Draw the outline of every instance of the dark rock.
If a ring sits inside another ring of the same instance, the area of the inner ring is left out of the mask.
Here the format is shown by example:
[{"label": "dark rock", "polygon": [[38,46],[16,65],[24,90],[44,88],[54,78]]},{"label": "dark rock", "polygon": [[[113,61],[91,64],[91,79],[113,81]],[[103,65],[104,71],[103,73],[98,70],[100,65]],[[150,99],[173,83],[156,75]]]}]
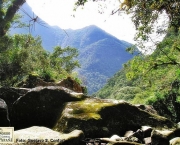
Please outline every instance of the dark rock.
[{"label": "dark rock", "polygon": [[8,108],[6,102],[2,99],[0,99],[0,117],[1,115],[0,122],[0,127],[6,127],[10,126],[10,124],[8,112]]},{"label": "dark rock", "polygon": [[128,138],[135,137],[139,139],[139,142],[142,142],[144,137],[144,132],[140,129],[139,129]]},{"label": "dark rock", "polygon": [[153,129],[151,127],[147,126],[142,126],[141,129],[143,132],[143,138],[146,138],[151,136],[151,133]]},{"label": "dark rock", "polygon": [[178,128],[174,130],[174,137],[180,137],[180,128]]},{"label": "dark rock", "polygon": [[67,103],[60,117],[58,122],[54,128],[55,130],[65,132],[69,132],[75,129],[79,129],[83,131],[86,136],[86,137],[93,138],[112,136],[113,134],[124,135],[124,132],[128,130],[132,130],[134,131],[144,125],[148,125],[153,127],[166,128],[171,128],[175,127],[175,124],[163,117],[150,113],[149,113],[138,108],[137,107],[127,103],[128,102],[113,100],[106,100],[94,98],[88,98],[82,101],[74,102]]},{"label": "dark rock", "polygon": [[67,102],[75,101],[79,101],[83,99],[84,95],[81,93],[76,93],[68,89],[61,87],[57,87],[50,86],[52,87],[37,87],[33,89],[32,89],[23,96],[18,99],[14,104],[13,109],[13,118],[12,116],[13,125],[16,129],[14,130],[21,129],[33,126],[43,126],[51,128],[56,124],[62,111],[64,108],[64,104]]},{"label": "dark rock", "polygon": [[147,112],[155,114],[158,114],[156,110],[154,109],[152,105],[147,105],[137,104],[139,105],[134,105],[137,107]]},{"label": "dark rock", "polygon": [[169,132],[156,130],[153,130],[151,136],[151,144],[154,145],[169,145],[169,141],[168,136],[169,136]]},{"label": "dark rock", "polygon": [[13,105],[16,100],[21,96],[27,93],[28,91],[28,89],[18,88],[0,88],[0,98],[2,99],[7,103],[9,114],[10,120],[12,116],[11,114]]},{"label": "dark rock", "polygon": [[15,131],[14,134],[15,142],[13,145],[25,144],[34,145],[40,145],[38,144],[45,145],[81,145],[82,143],[83,138],[84,140],[84,135],[82,131],[80,130],[75,130],[67,134],[60,133],[52,130],[48,128],[44,127],[33,126],[33,127],[28,128],[20,130]]}]

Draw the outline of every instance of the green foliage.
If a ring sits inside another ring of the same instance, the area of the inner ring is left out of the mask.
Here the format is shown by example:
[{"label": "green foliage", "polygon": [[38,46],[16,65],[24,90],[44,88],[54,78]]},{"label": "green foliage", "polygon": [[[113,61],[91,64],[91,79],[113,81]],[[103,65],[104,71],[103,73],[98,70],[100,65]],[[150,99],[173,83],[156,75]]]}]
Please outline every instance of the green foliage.
[{"label": "green foliage", "polygon": [[56,68],[59,72],[59,73],[63,70],[64,70],[69,73],[72,72],[73,69],[78,66],[79,68],[79,64],[77,60],[73,60],[78,56],[78,52],[77,49],[69,47],[63,48],[60,47],[60,46],[56,46],[58,47],[55,47],[53,52],[50,56],[50,64],[51,66]]},{"label": "green foliage", "polygon": [[[64,78],[66,78],[71,73],[74,68],[80,66],[75,58],[78,54],[76,49],[68,47],[69,48],[62,49],[59,47],[55,47],[55,49],[53,53],[52,54],[44,50],[41,45],[41,39],[38,37],[35,38],[30,35],[15,35],[13,36],[4,36],[0,44],[1,45],[3,46],[1,51],[0,58],[0,85],[3,86],[15,86],[18,82],[22,81],[25,76],[31,74],[36,74],[46,81],[58,80]],[[3,41],[3,39],[7,40],[8,41]]]},{"label": "green foliage", "polygon": [[109,79],[106,85],[94,95],[98,96],[96,97],[104,98],[121,99],[125,100],[130,101],[134,98],[137,93],[141,92],[141,89],[138,87],[133,86],[133,82],[126,79],[125,73],[123,68],[122,70],[117,73],[112,77],[114,78]]}]

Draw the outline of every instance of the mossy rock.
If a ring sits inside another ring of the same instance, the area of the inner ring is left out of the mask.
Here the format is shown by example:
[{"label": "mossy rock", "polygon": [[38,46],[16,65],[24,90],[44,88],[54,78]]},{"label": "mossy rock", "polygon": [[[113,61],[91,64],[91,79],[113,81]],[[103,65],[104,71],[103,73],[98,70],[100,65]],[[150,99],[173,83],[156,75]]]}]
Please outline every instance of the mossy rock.
[{"label": "mossy rock", "polygon": [[14,103],[12,111],[12,124],[15,128],[15,130],[20,129],[21,129],[33,126],[44,126],[50,128],[51,128],[55,125],[58,120],[58,119],[64,108],[64,104],[68,102],[74,101],[78,101],[82,100],[87,96],[85,96],[81,93],[77,93],[63,87],[54,86],[50,86],[48,87],[37,87],[32,89],[23,96],[21,97]]},{"label": "mossy rock", "polygon": [[116,134],[123,135],[125,131],[129,130],[133,130],[135,131],[142,126],[146,125],[161,129],[164,128],[171,128],[175,127],[175,124],[163,117],[153,114],[149,113],[138,108],[124,101],[110,100],[106,100],[94,98],[87,98],[87,99],[80,101],[67,103],[62,113],[57,124],[55,125],[54,130],[64,132],[69,132],[75,129],[78,129],[83,131],[86,137],[91,137],[95,138],[100,137],[108,137],[114,134]]}]

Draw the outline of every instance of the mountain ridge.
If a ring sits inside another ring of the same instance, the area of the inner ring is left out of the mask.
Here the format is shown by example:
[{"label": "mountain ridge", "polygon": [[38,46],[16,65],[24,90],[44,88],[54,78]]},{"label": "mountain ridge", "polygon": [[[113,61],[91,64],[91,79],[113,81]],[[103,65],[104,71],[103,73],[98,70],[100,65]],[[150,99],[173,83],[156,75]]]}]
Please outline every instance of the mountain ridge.
[{"label": "mountain ridge", "polygon": [[[34,36],[41,36],[42,40],[42,44],[45,49],[52,52],[54,47],[58,45],[64,48],[68,46],[73,47],[78,49],[79,53],[78,59],[81,65],[81,68],[76,69],[79,75],[79,77],[84,79],[86,83],[88,90],[89,94],[92,94],[99,90],[107,81],[111,77],[118,71],[122,68],[122,64],[132,58],[134,56],[126,52],[126,48],[131,46],[131,44],[125,41],[120,40],[98,27],[94,25],[87,26],[83,28],[75,30],[69,29],[64,30],[56,26],[51,26],[47,24],[45,28],[37,23],[35,23],[35,31],[28,32],[28,29],[26,29],[26,33],[30,33]],[[32,13],[32,9],[25,3],[22,8],[25,9],[28,14]],[[24,15],[23,22],[31,19],[26,15]],[[25,30],[19,30],[24,33],[25,33]],[[39,17],[39,22],[43,21]],[[23,14],[20,10],[19,13]],[[19,31],[14,31],[14,33],[18,32]]]}]

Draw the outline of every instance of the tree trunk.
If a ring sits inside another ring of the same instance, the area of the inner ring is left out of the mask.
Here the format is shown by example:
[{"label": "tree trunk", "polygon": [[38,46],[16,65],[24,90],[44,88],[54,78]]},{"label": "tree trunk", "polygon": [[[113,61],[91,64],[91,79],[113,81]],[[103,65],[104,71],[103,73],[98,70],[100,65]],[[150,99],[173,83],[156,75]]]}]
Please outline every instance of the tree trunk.
[{"label": "tree trunk", "polygon": [[[3,19],[1,20],[0,25],[0,37],[2,37],[6,34],[10,27],[10,23],[12,22],[13,18],[14,17],[16,13],[19,9],[25,2],[25,0],[13,0],[11,5],[9,6],[5,15]],[[2,0],[0,0],[0,10],[2,10],[2,4],[3,4]]]}]

